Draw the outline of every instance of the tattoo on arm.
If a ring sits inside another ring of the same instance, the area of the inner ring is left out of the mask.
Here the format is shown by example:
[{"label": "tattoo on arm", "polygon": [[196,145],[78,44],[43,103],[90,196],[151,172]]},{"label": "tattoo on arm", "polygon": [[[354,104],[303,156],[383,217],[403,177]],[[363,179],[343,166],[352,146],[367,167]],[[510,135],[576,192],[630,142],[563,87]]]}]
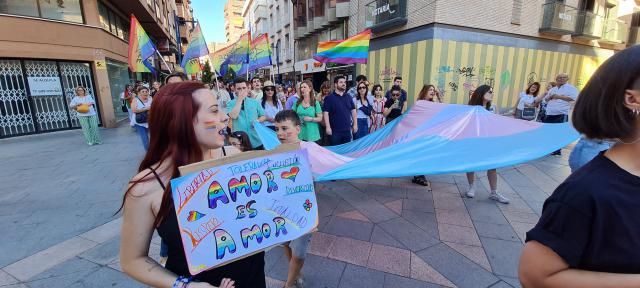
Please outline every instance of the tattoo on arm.
[{"label": "tattoo on arm", "polygon": [[155,269],[158,268],[163,268],[156,261],[148,257],[145,260],[145,261],[148,265],[149,263],[147,271],[150,272]]}]

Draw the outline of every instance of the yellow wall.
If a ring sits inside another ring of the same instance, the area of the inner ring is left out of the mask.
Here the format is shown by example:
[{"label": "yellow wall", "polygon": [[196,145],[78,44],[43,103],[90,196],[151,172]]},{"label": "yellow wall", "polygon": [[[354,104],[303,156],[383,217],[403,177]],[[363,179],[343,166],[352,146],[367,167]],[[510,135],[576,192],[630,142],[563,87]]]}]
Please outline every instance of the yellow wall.
[{"label": "yellow wall", "polygon": [[561,72],[568,72],[571,78],[569,82],[579,88],[583,87],[596,68],[614,52],[606,50],[598,50],[597,56],[590,56],[541,50],[436,39],[430,39],[369,52],[369,64],[358,65],[358,74],[366,74],[372,84],[381,84],[385,90],[390,88],[393,78],[398,75],[403,77],[403,87],[408,93],[409,103],[413,103],[423,84],[435,84],[444,95],[444,102],[462,104],[466,103],[471,92],[480,85],[489,84],[494,87],[494,104],[501,112],[514,106],[519,93],[526,89],[527,83],[535,81],[540,82],[545,88],[547,82],[554,81],[555,75]]}]

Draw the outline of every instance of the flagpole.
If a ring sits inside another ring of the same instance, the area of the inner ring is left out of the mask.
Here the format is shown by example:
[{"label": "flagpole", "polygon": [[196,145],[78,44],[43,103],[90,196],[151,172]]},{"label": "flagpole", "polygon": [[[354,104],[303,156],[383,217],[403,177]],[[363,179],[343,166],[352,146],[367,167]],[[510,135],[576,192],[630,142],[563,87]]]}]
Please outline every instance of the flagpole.
[{"label": "flagpole", "polygon": [[163,63],[166,65],[170,73],[173,73],[170,67],[164,59],[157,49],[155,50],[158,55]]}]

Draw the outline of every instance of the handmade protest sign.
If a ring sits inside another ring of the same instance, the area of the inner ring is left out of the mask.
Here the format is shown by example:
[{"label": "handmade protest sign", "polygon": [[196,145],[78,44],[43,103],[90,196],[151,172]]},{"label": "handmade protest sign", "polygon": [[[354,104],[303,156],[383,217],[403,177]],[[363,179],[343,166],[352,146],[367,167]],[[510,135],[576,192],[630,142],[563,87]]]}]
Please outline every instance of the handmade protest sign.
[{"label": "handmade protest sign", "polygon": [[172,192],[184,249],[190,273],[193,275],[254,254],[272,246],[292,240],[311,232],[317,227],[318,213],[313,180],[306,152],[295,147],[277,150],[246,153],[233,157],[196,165],[197,169],[180,169],[184,176],[171,180]]}]

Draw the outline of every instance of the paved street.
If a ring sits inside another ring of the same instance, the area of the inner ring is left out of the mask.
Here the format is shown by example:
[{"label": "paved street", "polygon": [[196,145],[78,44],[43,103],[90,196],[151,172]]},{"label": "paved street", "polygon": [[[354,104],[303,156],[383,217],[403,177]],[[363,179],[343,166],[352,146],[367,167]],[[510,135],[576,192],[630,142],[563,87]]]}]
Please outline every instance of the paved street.
[{"label": "paved street", "polygon": [[[461,198],[462,193],[468,188],[464,174],[431,176],[433,191],[412,184],[409,178],[385,179],[368,179],[322,183],[317,186],[320,215],[319,231],[314,234],[304,270],[307,287],[519,287],[516,270],[525,232],[535,224],[540,214],[543,202],[553,190],[569,173],[566,150],[562,157],[546,157],[531,163],[499,170],[499,189],[512,200],[510,205],[500,205],[488,199],[488,183],[484,173],[475,199]],[[120,215],[114,215],[120,204],[126,182],[134,173],[143,153],[138,137],[128,126],[115,129],[101,130],[105,144],[91,147],[85,145],[80,130],[0,140],[0,180],[3,184],[0,203],[0,287],[143,287],[120,272],[118,262]],[[266,270],[270,287],[282,287],[286,278],[286,259],[281,248],[275,248],[267,253]],[[150,256],[157,257],[159,249],[158,239],[154,238]]]}]

